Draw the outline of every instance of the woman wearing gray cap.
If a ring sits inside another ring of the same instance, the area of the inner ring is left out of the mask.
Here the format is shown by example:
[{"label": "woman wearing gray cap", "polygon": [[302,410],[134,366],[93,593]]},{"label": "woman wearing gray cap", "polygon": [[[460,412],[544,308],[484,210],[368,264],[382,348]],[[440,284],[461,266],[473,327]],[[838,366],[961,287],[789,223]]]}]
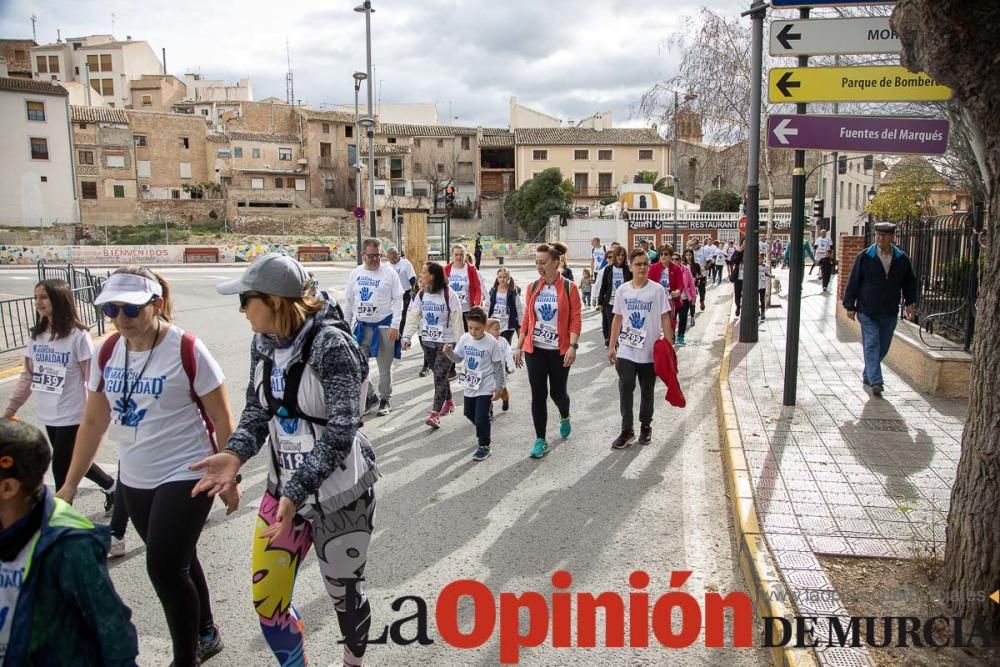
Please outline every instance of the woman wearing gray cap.
[{"label": "woman wearing gray cap", "polygon": [[[104,433],[118,445],[120,486],[128,512],[147,549],[146,562],[149,577],[164,609],[172,643],[174,665],[188,667],[221,651],[223,643],[213,620],[207,582],[195,549],[213,500],[191,495],[201,475],[189,467],[215,451],[215,435],[224,442],[233,430],[223,373],[201,341],[170,323],[171,302],[168,284],[158,275],[142,266],[125,266],[112,273],[95,302],[118,330],[91,360],[86,407],[75,445],[72,463],[58,496],[71,503],[81,480],[91,466]],[[239,490],[233,485],[222,495],[231,513],[238,506]]]},{"label": "woman wearing gray cap", "polygon": [[361,666],[370,625],[370,606],[361,586],[375,513],[374,485],[379,476],[372,447],[358,430],[360,398],[369,363],[341,318],[334,315],[328,303],[302,296],[308,273],[296,260],[276,253],[259,257],[238,279],[218,285],[220,294],[239,294],[240,306],[254,332],[247,402],[239,423],[222,453],[209,457],[191,468],[205,473],[193,493],[227,493],[234,487],[240,467],[267,443],[269,474],[255,529],[252,559],[254,603],[265,639],[281,665],[304,665],[304,639],[301,619],[291,600],[298,568],[315,543],[322,579],[334,601],[341,630],[345,637],[344,666]]}]

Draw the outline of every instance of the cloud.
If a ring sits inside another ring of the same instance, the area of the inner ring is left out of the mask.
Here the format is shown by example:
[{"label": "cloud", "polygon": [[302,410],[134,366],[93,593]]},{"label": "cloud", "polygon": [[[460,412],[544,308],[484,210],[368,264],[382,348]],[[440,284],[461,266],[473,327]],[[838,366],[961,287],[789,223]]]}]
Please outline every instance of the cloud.
[{"label": "cloud", "polygon": [[[442,122],[447,122],[449,104],[460,125],[506,126],[509,97],[563,119],[579,119],[600,111],[613,110],[616,123],[627,123],[629,108],[650,85],[674,73],[679,54],[662,49],[663,41],[682,26],[683,17],[706,5],[737,15],[748,3],[741,0],[679,0],[668,5],[627,0],[584,0],[552,2],[533,0],[373,0],[372,35],[375,91],[383,103],[435,102]],[[92,0],[83,4],[57,0],[1,0],[0,5],[0,36],[31,37],[30,15],[38,15],[38,42],[54,42],[57,27],[64,37],[110,32],[113,12],[116,37],[147,40],[157,53],[166,48],[169,71],[180,76],[186,71],[198,71],[207,78],[251,79],[256,99],[273,96],[285,99],[286,37],[290,47],[296,98],[313,105],[353,103],[352,72],[366,69],[364,16],[352,10],[361,0],[276,3],[270,0],[245,0],[237,6],[183,0],[142,6],[120,0]]]}]

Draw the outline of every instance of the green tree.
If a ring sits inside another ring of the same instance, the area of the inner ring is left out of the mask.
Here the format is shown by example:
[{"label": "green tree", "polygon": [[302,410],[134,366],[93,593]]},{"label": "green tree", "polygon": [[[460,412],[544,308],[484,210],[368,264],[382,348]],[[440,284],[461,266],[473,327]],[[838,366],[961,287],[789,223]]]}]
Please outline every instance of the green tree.
[{"label": "green tree", "polygon": [[704,212],[739,212],[742,200],[740,195],[733,191],[726,191],[717,189],[708,192],[702,200],[700,210]]},{"label": "green tree", "polygon": [[562,178],[559,168],[548,168],[522,184],[518,190],[509,194],[504,203],[504,212],[507,219],[516,223],[530,235],[538,234],[547,223],[550,216],[557,215],[572,216],[570,205],[576,190],[571,182]]},{"label": "green tree", "polygon": [[902,160],[891,168],[875,196],[865,209],[878,219],[897,221],[909,217],[917,217],[929,212],[932,186],[943,181],[932,166],[922,158]]},{"label": "green tree", "polygon": [[654,191],[673,196],[673,184],[665,177],[660,178],[657,171],[644,171],[639,173],[643,183],[649,184],[653,184]]}]

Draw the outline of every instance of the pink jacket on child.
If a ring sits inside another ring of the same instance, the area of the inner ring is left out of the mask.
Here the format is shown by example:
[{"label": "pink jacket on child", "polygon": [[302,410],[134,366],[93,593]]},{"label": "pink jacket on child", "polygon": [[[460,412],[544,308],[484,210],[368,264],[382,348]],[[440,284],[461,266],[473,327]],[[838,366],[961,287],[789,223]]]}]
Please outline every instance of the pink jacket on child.
[{"label": "pink jacket on child", "polygon": [[689,302],[695,302],[698,294],[692,272],[688,266],[682,264],[683,270],[683,284],[681,298]]}]

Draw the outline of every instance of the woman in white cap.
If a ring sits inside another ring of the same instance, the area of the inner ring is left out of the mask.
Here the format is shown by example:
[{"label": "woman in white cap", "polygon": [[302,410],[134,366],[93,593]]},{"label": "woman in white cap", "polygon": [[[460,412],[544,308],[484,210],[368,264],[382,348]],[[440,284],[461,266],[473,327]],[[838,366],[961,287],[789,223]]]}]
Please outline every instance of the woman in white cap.
[{"label": "woman in white cap", "polygon": [[253,599],[264,636],[280,665],[305,665],[303,625],[291,600],[299,567],[314,544],[319,558],[319,572],[335,606],[344,642],[343,665],[361,666],[370,625],[370,606],[361,585],[373,526],[375,507],[374,485],[379,476],[372,446],[358,430],[360,397],[368,372],[368,360],[342,319],[333,315],[327,303],[302,296],[307,273],[299,262],[281,254],[260,256],[238,279],[218,285],[220,294],[239,294],[240,306],[254,332],[247,402],[238,425],[223,451],[193,466],[206,474],[194,492],[231,493],[240,467],[267,443],[268,485],[260,504],[252,548]]},{"label": "woman in white cap", "polygon": [[[171,302],[168,284],[149,268],[126,265],[110,276],[95,302],[113,322],[118,332],[108,339],[93,358],[88,383],[89,394],[70,469],[58,495],[71,503],[81,480],[91,466],[104,433],[118,446],[120,486],[128,512],[147,549],[147,572],[164,609],[172,643],[174,665],[188,667],[206,659],[223,649],[219,631],[213,621],[207,582],[195,548],[212,505],[211,498],[191,496],[201,475],[189,467],[215,451],[215,435],[225,442],[233,429],[223,372],[200,340],[170,323]],[[231,513],[238,506],[239,490],[234,486],[222,497]]]}]

